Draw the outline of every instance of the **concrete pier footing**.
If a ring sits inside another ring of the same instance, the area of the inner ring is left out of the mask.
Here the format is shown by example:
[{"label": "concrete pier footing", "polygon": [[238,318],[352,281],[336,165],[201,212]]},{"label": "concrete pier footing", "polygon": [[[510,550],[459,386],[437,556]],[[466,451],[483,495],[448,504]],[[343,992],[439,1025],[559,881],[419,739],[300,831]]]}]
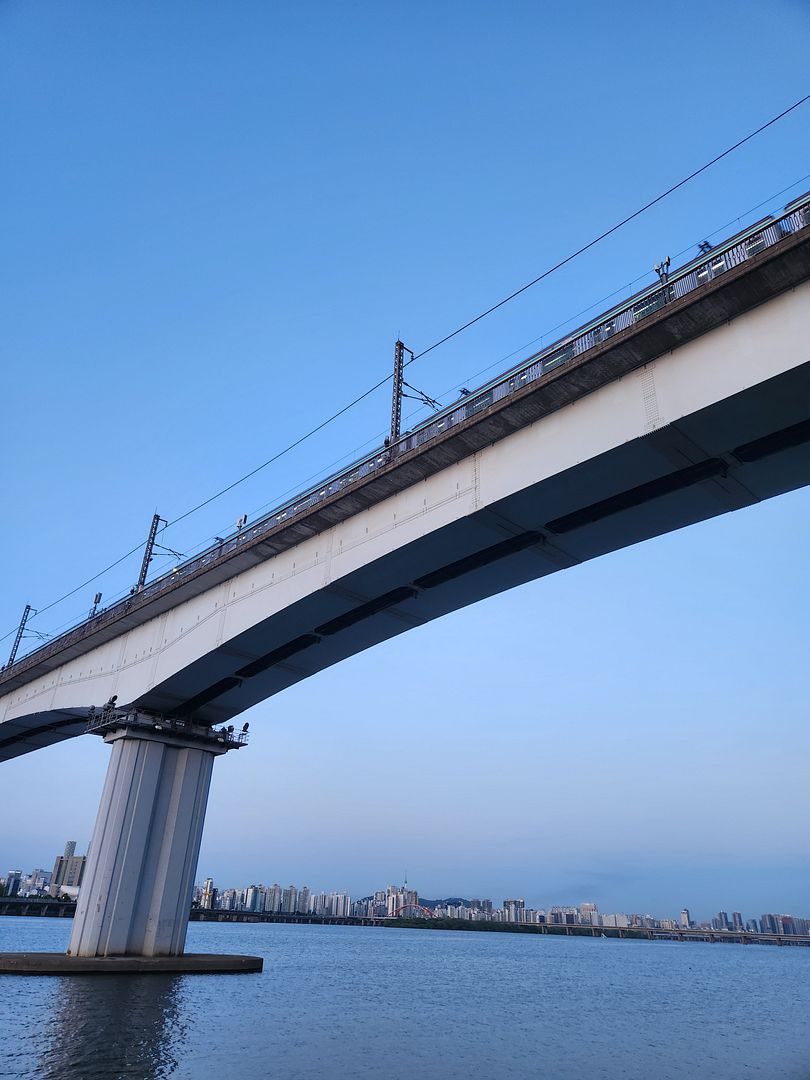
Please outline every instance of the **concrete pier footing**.
[{"label": "concrete pier footing", "polygon": [[30,975],[147,974],[241,974],[262,972],[263,958],[255,956],[212,954],[188,954],[172,956],[107,956],[103,957],[73,956],[60,953],[0,953],[0,974]]}]

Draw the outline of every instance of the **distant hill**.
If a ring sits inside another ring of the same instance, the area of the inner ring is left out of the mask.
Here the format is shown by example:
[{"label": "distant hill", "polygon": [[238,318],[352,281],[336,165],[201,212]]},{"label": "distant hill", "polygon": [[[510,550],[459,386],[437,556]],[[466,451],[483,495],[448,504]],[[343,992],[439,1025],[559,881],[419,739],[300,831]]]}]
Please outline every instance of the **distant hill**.
[{"label": "distant hill", "polygon": [[428,899],[419,897],[419,904],[434,911],[437,906],[458,906],[470,907],[470,900],[459,897],[451,897],[443,899]]},{"label": "distant hill", "polygon": [[[461,897],[450,897],[443,899],[428,899],[420,897],[417,902],[424,907],[434,911],[439,906],[461,906],[469,908],[471,905],[469,900]],[[373,894],[368,896],[359,898],[356,902],[360,903],[371,902],[373,899]]]}]

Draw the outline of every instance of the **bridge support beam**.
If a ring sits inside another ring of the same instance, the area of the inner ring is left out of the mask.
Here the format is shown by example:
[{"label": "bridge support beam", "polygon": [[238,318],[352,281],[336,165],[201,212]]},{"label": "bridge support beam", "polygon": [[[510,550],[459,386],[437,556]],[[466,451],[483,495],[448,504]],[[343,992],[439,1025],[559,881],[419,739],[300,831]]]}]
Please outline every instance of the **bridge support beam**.
[{"label": "bridge support beam", "polygon": [[183,953],[214,757],[240,745],[243,739],[227,732],[219,732],[188,722],[158,719],[137,715],[106,722],[100,732],[113,748],[75,915],[68,955],[78,957],[172,957]]}]

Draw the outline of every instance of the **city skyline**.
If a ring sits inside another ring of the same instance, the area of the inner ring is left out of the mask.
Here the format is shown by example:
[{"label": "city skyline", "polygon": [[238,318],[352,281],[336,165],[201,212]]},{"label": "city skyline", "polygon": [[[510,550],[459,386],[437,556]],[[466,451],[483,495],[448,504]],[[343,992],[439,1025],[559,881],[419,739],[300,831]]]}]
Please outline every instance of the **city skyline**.
[{"label": "city skyline", "polygon": [[319,892],[306,886],[255,883],[249,886],[219,888],[209,876],[202,885],[195,885],[193,899],[195,905],[212,910],[364,918],[394,917],[402,908],[415,909],[425,906],[438,915],[450,918],[479,918],[521,924],[530,924],[544,921],[616,928],[634,926],[656,926],[666,929],[708,929],[758,933],[810,934],[810,918],[786,913],[765,912],[756,915],[721,909],[709,919],[695,918],[689,907],[682,907],[675,917],[636,911],[604,912],[593,901],[536,907],[527,905],[523,897],[505,898],[500,906],[489,898],[473,899],[455,894],[442,898],[425,897],[407,884],[386,886],[354,899],[345,892]]},{"label": "city skyline", "polygon": [[[493,911],[493,901],[488,898],[476,900],[469,897],[486,895],[481,890],[466,897],[460,890],[444,890],[434,896],[422,895],[420,890],[410,887],[406,876],[402,885],[387,885],[387,895],[378,889],[363,891],[313,889],[306,885],[265,884],[259,879],[242,886],[216,886],[214,876],[205,876],[194,885],[194,904],[228,910],[252,910],[276,913],[307,913],[309,902],[325,901],[327,897],[339,898],[338,908],[312,908],[312,913],[341,916],[373,914],[354,910],[358,903],[374,898],[386,905],[388,916],[392,914],[391,897],[396,895],[398,904],[431,906],[456,901],[475,910]],[[739,929],[749,928],[751,920],[784,918],[797,919],[810,930],[810,922],[802,916],[791,916],[777,904],[778,911],[753,913],[748,911],[744,920],[738,910],[718,908],[717,913],[709,916],[685,905],[680,908],[677,916],[654,914],[638,905],[623,905],[623,910],[616,913],[605,912],[593,897],[588,901],[548,903],[513,893],[513,899],[504,899],[502,907],[494,910],[508,912],[510,904],[532,913],[558,912],[571,913],[591,909],[602,916],[613,917],[658,919],[695,927]],[[0,896],[35,895],[67,896],[76,899],[82,880],[87,854],[76,855],[77,841],[67,840],[62,854],[56,854],[52,872],[37,868],[29,871],[11,870],[0,876]],[[261,903],[257,907],[250,895],[261,895]],[[599,923],[593,925],[633,925],[629,923]],[[508,917],[505,921],[523,921]]]}]

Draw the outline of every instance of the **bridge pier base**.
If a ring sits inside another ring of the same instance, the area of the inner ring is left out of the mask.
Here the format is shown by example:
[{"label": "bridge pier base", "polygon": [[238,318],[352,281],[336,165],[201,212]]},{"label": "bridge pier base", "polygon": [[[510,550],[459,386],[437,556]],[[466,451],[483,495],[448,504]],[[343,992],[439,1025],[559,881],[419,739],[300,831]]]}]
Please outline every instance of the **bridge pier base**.
[{"label": "bridge pier base", "polygon": [[184,721],[133,715],[106,721],[100,731],[112,751],[67,953],[72,957],[180,957],[183,953],[214,757],[240,745],[244,738]]}]

